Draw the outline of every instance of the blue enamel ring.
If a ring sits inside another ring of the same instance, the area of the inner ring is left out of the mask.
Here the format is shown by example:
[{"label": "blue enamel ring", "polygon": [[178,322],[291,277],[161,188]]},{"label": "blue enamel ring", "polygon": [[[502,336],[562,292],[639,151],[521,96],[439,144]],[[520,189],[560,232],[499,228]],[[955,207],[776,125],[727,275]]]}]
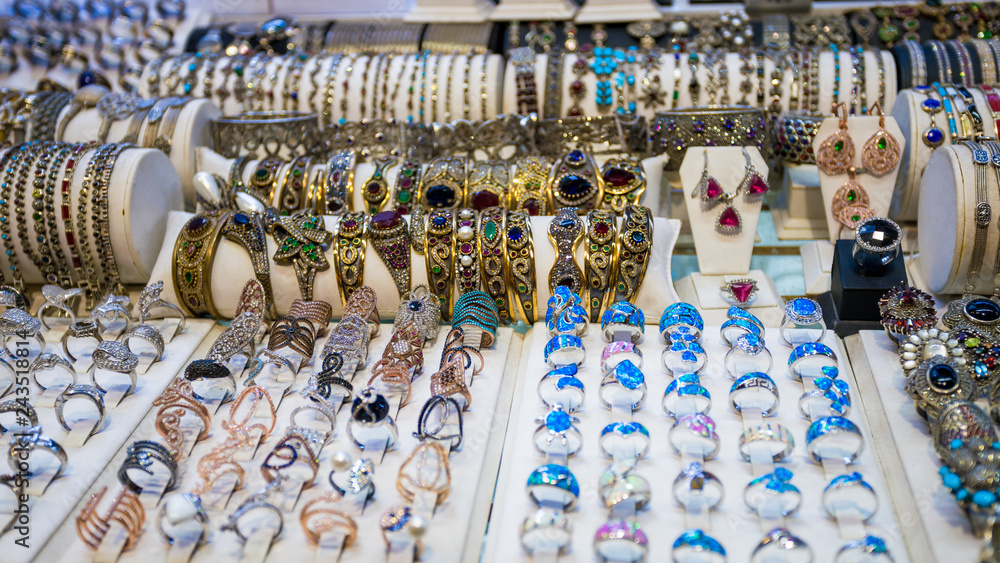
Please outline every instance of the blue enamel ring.
[{"label": "blue enamel ring", "polygon": [[640,459],[646,456],[650,448],[651,441],[649,432],[644,425],[637,422],[614,422],[604,427],[601,432],[599,442],[602,452],[609,458],[614,458],[616,452],[624,459]]},{"label": "blue enamel ring", "polygon": [[864,448],[864,440],[857,426],[847,418],[834,416],[820,419],[812,423],[808,429],[806,438],[808,451],[812,460],[821,465],[825,459],[841,459],[846,466],[854,463],[860,455]]},{"label": "blue enamel ring", "polygon": [[[583,382],[574,375],[567,375],[560,373],[558,368],[551,371],[540,380],[537,389],[538,396],[548,409],[560,407],[565,411],[571,413],[575,412],[584,406],[585,390]],[[575,364],[571,364],[572,368],[576,368]]]},{"label": "blue enamel ring", "polygon": [[582,445],[582,437],[575,425],[580,420],[557,408],[538,420],[539,424],[534,434],[534,443],[538,452],[544,455],[550,455],[554,453],[567,457],[571,457],[578,453]]},{"label": "blue enamel ring", "polygon": [[812,342],[821,342],[826,335],[826,326],[824,322],[822,308],[818,302],[809,298],[801,297],[789,300],[785,305],[784,314],[780,327],[780,336],[783,342],[790,347],[796,346],[789,339],[786,331],[793,326],[797,328],[805,326],[819,325],[821,329],[818,338],[808,340]]},{"label": "blue enamel ring", "polygon": [[760,410],[761,417],[768,417],[777,411],[779,404],[779,394],[777,385],[766,373],[758,372],[752,372],[738,378],[731,387],[729,395],[730,406],[738,413],[742,413],[743,409],[755,408]]},{"label": "blue enamel ring", "polygon": [[764,325],[756,316],[744,309],[736,306],[731,306],[727,312],[727,317],[730,319],[741,319],[746,320],[756,325],[760,328],[762,333],[764,332]]},{"label": "blue enamel ring", "polygon": [[659,323],[659,329],[664,341],[670,342],[670,333],[679,329],[686,329],[695,335],[696,338],[700,338],[700,334],[704,328],[704,324],[700,314],[696,313],[677,312],[661,316]]},{"label": "blue enamel ring", "polygon": [[838,361],[835,352],[827,345],[820,343],[806,343],[796,347],[790,355],[788,361],[788,367],[790,375],[800,382],[805,378],[829,377],[830,373],[829,368],[837,368]]},{"label": "blue enamel ring", "polygon": [[580,493],[579,485],[576,478],[567,467],[557,464],[547,464],[539,467],[532,472],[527,481],[527,492],[532,501],[539,507],[559,507],[568,512],[574,508]]},{"label": "blue enamel ring", "polygon": [[779,467],[771,473],[753,479],[744,490],[743,496],[745,504],[756,514],[765,518],[774,519],[791,516],[801,507],[802,495],[799,489],[789,481],[793,478],[792,472],[787,469]]},{"label": "blue enamel ring", "polygon": [[576,336],[563,334],[552,337],[545,346],[544,353],[545,360],[550,367],[554,367],[564,365],[579,365],[584,361],[586,353],[584,347],[582,339]]},{"label": "blue enamel ring", "polygon": [[601,320],[601,326],[605,339],[610,342],[615,340],[615,334],[619,332],[627,332],[631,341],[636,344],[640,343],[643,339],[645,319],[644,314],[640,308],[627,301],[620,301],[611,305],[603,314]]},{"label": "blue enamel ring", "polygon": [[822,498],[824,509],[831,518],[836,519],[841,507],[845,507],[858,513],[863,522],[867,523],[875,514],[879,507],[878,497],[870,484],[865,481],[859,472],[852,473],[835,477],[824,490]]},{"label": "blue enamel ring", "polygon": [[726,561],[726,551],[720,543],[700,530],[686,530],[674,543],[672,547],[672,557],[675,562],[683,562],[694,556],[701,562],[721,563]]},{"label": "blue enamel ring", "polygon": [[661,362],[668,373],[672,376],[676,373],[689,373],[700,374],[705,368],[707,364],[707,354],[701,345],[696,341],[687,341],[683,339],[678,339],[670,341],[661,354]]},{"label": "blue enamel ring", "polygon": [[605,408],[611,409],[615,406],[624,407],[630,407],[634,411],[642,406],[646,398],[647,388],[642,371],[629,361],[625,360],[618,365],[602,379],[599,395],[602,403]]},{"label": "blue enamel ring", "polygon": [[726,354],[724,364],[727,374],[732,379],[737,379],[739,375],[754,372],[768,373],[773,365],[773,359],[772,355],[765,345],[762,336],[750,333],[746,333],[737,337],[734,344]]},{"label": "blue enamel ring", "polygon": [[804,393],[799,400],[798,407],[801,414],[808,420],[817,420],[824,417],[835,416],[847,417],[851,409],[851,402],[848,394],[843,394],[831,388],[827,390],[815,389]]},{"label": "blue enamel ring", "polygon": [[709,391],[698,383],[686,383],[681,377],[670,382],[666,389],[661,403],[665,413],[672,418],[676,419],[691,414],[704,414],[708,412],[711,406],[711,397]]},{"label": "blue enamel ring", "polygon": [[867,535],[863,538],[849,542],[840,549],[837,555],[837,560],[857,560],[862,560],[872,562],[880,562],[891,563],[894,561],[890,553],[887,548],[884,540],[876,536]]},{"label": "blue enamel ring", "polygon": [[756,336],[762,340],[764,334],[760,327],[752,322],[745,319],[737,318],[727,320],[723,323],[720,329],[720,333],[726,345],[732,347],[739,336],[746,334],[750,334]]}]

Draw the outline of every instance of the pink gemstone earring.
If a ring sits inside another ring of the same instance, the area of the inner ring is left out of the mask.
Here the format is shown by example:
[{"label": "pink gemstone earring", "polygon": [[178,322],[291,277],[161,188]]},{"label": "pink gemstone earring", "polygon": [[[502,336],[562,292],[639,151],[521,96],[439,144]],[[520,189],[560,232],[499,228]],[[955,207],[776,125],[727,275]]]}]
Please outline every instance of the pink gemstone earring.
[{"label": "pink gemstone earring", "polygon": [[711,209],[720,203],[726,204],[717,218],[716,223],[717,232],[728,235],[734,235],[740,233],[742,226],[742,219],[739,213],[731,204],[740,191],[739,187],[734,193],[728,193],[724,191],[720,183],[708,173],[708,155],[706,150],[704,156],[703,172],[699,181],[691,196],[693,198],[700,196],[703,206],[707,209]]},{"label": "pink gemstone earring", "polygon": [[756,169],[746,148],[744,146],[743,151],[746,162],[746,173],[736,193],[743,191],[747,194],[747,198],[756,200],[762,198],[769,190],[769,186],[765,179]]}]

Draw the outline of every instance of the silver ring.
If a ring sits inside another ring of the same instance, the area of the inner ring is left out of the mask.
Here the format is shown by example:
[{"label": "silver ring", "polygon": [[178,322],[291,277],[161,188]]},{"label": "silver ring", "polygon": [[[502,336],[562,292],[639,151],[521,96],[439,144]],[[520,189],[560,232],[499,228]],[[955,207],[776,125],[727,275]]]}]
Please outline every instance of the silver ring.
[{"label": "silver ring", "polygon": [[695,462],[687,465],[675,479],[672,488],[675,501],[686,509],[697,498],[699,506],[703,506],[709,510],[715,510],[721,503],[724,497],[724,488],[721,482],[714,474],[704,470],[703,464]]},{"label": "silver ring", "polygon": [[[321,436],[314,436],[320,439],[318,441],[320,446],[325,446],[333,439],[336,420],[336,415],[324,401],[317,401],[313,400],[294,409],[290,415],[289,419],[291,426],[297,429],[301,432],[308,438],[313,438],[315,433]],[[321,415],[325,418],[329,426],[329,430],[316,430],[307,425],[302,425],[296,421],[296,416],[307,411],[312,411]],[[310,440],[315,443],[317,440]]]},{"label": "silver ring", "polygon": [[161,280],[149,284],[141,291],[137,301],[138,317],[139,323],[143,323],[152,317],[151,311],[158,308],[169,309],[177,314],[179,321],[170,339],[171,341],[178,335],[183,332],[186,322],[186,316],[182,310],[178,306],[168,302],[160,297],[163,287],[163,281]]},{"label": "silver ring", "polygon": [[661,403],[665,413],[672,418],[676,419],[689,414],[706,414],[711,406],[711,396],[708,390],[702,386],[696,375],[692,374],[685,374],[669,383],[662,398]]},{"label": "silver ring", "polygon": [[176,530],[170,531],[171,527],[183,526],[193,521],[200,526],[200,535],[195,545],[201,545],[209,537],[209,521],[208,516],[202,505],[200,497],[191,493],[174,493],[164,499],[160,506],[157,522],[157,529],[160,535],[167,543],[172,545],[175,540]]},{"label": "silver ring", "polygon": [[791,562],[800,561],[804,563],[812,561],[812,552],[807,543],[799,538],[791,534],[786,528],[775,528],[768,532],[754,549],[751,555],[751,563],[766,563],[770,561],[787,561]]},{"label": "silver ring", "polygon": [[730,390],[729,397],[730,405],[736,412],[742,414],[743,408],[755,408],[760,409],[762,417],[768,417],[777,411],[779,404],[779,394],[777,386],[773,380],[763,372],[753,372],[745,375],[736,380]]},{"label": "silver ring", "polygon": [[760,517],[768,519],[778,519],[791,516],[800,509],[802,501],[802,495],[799,489],[789,482],[793,476],[792,472],[784,468],[778,467],[771,473],[753,479],[745,488],[743,494],[744,504]]},{"label": "silver ring", "polygon": [[557,552],[560,556],[568,553],[572,537],[572,529],[571,522],[562,510],[547,508],[540,508],[531,515],[525,519],[520,528],[520,538],[521,544],[527,555],[532,556],[536,553],[546,553]]},{"label": "silver ring", "polygon": [[255,356],[255,346],[254,342],[261,324],[261,317],[251,311],[244,311],[232,321],[220,334],[210,348],[206,358],[224,363],[237,354],[242,355],[249,361]]},{"label": "silver ring", "polygon": [[642,423],[634,422],[613,422],[602,429],[599,441],[599,445],[604,455],[610,459],[614,459],[617,453],[626,453],[626,458],[637,460],[644,458],[648,454],[651,444],[651,439],[648,431]]},{"label": "silver ring", "polygon": [[603,473],[599,482],[600,495],[605,508],[613,511],[621,506],[627,513],[635,513],[648,507],[651,497],[651,489],[647,479],[630,471],[620,475],[614,468],[610,468]]},{"label": "silver ring", "polygon": [[[563,366],[549,371],[539,382],[537,388],[537,394],[545,406],[550,409],[559,406],[568,413],[572,413],[582,408],[585,398],[585,391],[583,382],[573,375],[577,372],[575,364],[570,366]],[[566,372],[566,367],[572,367],[572,374]]]},{"label": "silver ring", "polygon": [[[734,344],[726,354],[724,360],[724,366],[729,377],[735,380],[743,373],[757,372],[768,373],[773,365],[773,358],[771,353],[767,348],[762,337],[747,333],[736,338]],[[748,361],[751,365],[747,367],[738,360]]]},{"label": "silver ring", "polygon": [[718,435],[715,431],[716,424],[708,415],[698,414],[691,414],[679,418],[668,433],[668,440],[674,452],[680,455],[685,452],[694,452],[705,460],[709,460],[715,457],[720,449],[720,440]]},{"label": "silver ring", "polygon": [[107,392],[96,380],[97,369],[102,369],[128,375],[130,379],[130,385],[122,397],[127,396],[133,392],[137,383],[136,368],[138,364],[138,357],[129,350],[125,345],[115,341],[102,341],[92,355],[92,363],[88,371],[92,382],[101,392]]},{"label": "silver ring", "polygon": [[[36,410],[29,404],[15,400],[9,400],[0,402],[0,413],[13,413],[18,415],[15,421],[27,419],[28,425],[19,424],[18,427],[24,429],[28,429],[39,426],[38,416]],[[2,424],[0,424],[0,435],[7,433],[10,429]]]},{"label": "silver ring", "polygon": [[98,419],[94,424],[88,436],[91,437],[100,431],[105,419],[106,411],[103,397],[104,392],[93,386],[87,385],[75,385],[67,389],[57,397],[53,405],[60,425],[69,433],[73,430],[66,421],[64,415],[64,407],[66,402],[73,396],[81,396],[89,398],[96,406],[98,413]]},{"label": "silver ring", "polygon": [[41,435],[41,430],[39,426],[35,426],[26,430],[13,433],[10,443],[8,463],[14,473],[26,473],[30,476],[34,476],[33,472],[28,471],[28,460],[31,456],[31,452],[37,449],[42,449],[47,451],[58,459],[60,465],[52,478],[53,481],[62,475],[68,462],[68,455],[61,445],[47,437]]},{"label": "silver ring", "polygon": [[45,321],[43,313],[47,308],[54,308],[67,314],[72,324],[76,322],[76,315],[72,307],[68,306],[70,301],[82,295],[82,290],[78,288],[63,289],[59,286],[51,284],[47,284],[42,287],[42,294],[46,301],[36,310],[36,316],[46,330],[51,330]]},{"label": "silver ring", "polygon": [[838,361],[836,353],[827,345],[820,343],[806,343],[795,347],[788,360],[788,369],[791,376],[798,381],[809,378],[824,377],[831,377],[832,371],[837,369]]},{"label": "silver ring", "polygon": [[864,448],[864,440],[857,426],[848,419],[841,417],[825,417],[812,423],[807,432],[807,450],[812,460],[821,465],[824,459],[841,459],[845,465],[851,465],[857,460]]},{"label": "silver ring", "polygon": [[752,445],[763,444],[767,446],[767,453],[774,464],[787,458],[794,448],[794,440],[791,432],[781,425],[776,423],[761,423],[755,427],[747,428],[739,438],[739,450],[744,460],[752,462]]},{"label": "silver ring", "polygon": [[782,341],[790,347],[795,347],[787,337],[786,331],[792,326],[796,327],[820,324],[821,330],[819,337],[809,342],[821,342],[825,337],[827,328],[824,321],[822,308],[817,301],[809,298],[802,297],[789,300],[785,305],[783,317],[780,326],[780,336]]},{"label": "silver ring", "polygon": [[73,322],[62,336],[61,341],[64,356],[72,362],[76,362],[77,358],[69,352],[68,342],[70,338],[91,338],[95,340],[98,345],[103,341],[102,334],[104,328],[99,321],[86,319]]},{"label": "silver ring", "polygon": [[374,497],[376,490],[373,478],[375,469],[373,462],[367,459],[357,459],[353,461],[348,474],[348,480],[346,484],[346,488],[341,486],[335,481],[334,476],[336,470],[331,471],[328,479],[333,489],[338,492],[341,496],[348,497],[359,498],[363,500],[363,504]]},{"label": "silver ring", "polygon": [[272,540],[280,536],[283,530],[283,515],[281,510],[261,498],[261,496],[255,495],[246,499],[229,518],[227,523],[219,528],[222,531],[233,531],[240,539],[242,543],[246,543],[248,536],[239,528],[239,520],[246,514],[251,511],[258,509],[263,509],[273,512],[278,518],[278,526],[273,535]]},{"label": "silver ring", "polygon": [[602,405],[606,408],[611,409],[615,406],[628,406],[633,412],[641,407],[646,400],[647,388],[642,372],[628,361],[624,361],[615,367],[613,371],[604,376],[600,384],[599,395]]},{"label": "silver ring", "polygon": [[608,521],[597,530],[594,537],[594,550],[598,561],[602,563],[614,562],[619,563],[639,563],[645,561],[648,553],[648,539],[646,535],[635,521],[623,519]]},{"label": "silver ring", "polygon": [[604,373],[610,372],[621,362],[627,360],[637,367],[641,369],[643,365],[643,358],[641,350],[638,346],[630,341],[616,341],[610,343],[602,350],[601,359],[601,367]]},{"label": "silver ring", "polygon": [[147,323],[139,323],[134,325],[130,328],[120,337],[120,341],[131,351],[129,340],[135,338],[146,341],[156,349],[157,353],[151,364],[161,360],[164,353],[165,345],[163,337],[158,329]]},{"label": "silver ring", "polygon": [[582,436],[574,424],[579,423],[578,419],[557,408],[535,421],[539,424],[535,431],[533,440],[536,450],[543,455],[549,455],[555,450],[567,457],[571,457],[578,453],[582,446]]},{"label": "silver ring", "polygon": [[822,498],[823,506],[826,512],[831,518],[836,519],[841,506],[845,507],[858,513],[864,523],[869,522],[879,508],[879,500],[872,486],[866,482],[858,471],[848,474],[837,476],[825,487]]}]

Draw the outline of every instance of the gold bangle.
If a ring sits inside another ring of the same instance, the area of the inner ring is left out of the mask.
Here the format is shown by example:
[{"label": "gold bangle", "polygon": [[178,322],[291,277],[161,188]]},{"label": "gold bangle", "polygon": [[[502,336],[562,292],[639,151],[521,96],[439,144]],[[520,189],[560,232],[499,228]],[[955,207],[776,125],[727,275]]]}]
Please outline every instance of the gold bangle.
[{"label": "gold bangle", "polygon": [[516,303],[523,320],[530,325],[536,321],[537,298],[533,244],[530,220],[528,214],[522,211],[509,211],[507,215],[505,232],[506,242],[506,264],[508,280],[508,290],[511,303]]},{"label": "gold bangle", "polygon": [[215,210],[192,218],[182,227],[174,247],[173,274],[174,287],[181,305],[189,315],[196,316],[208,315],[217,319],[222,317],[215,307],[211,292],[211,276],[215,252],[223,225],[230,219],[233,211]]},{"label": "gold bangle", "polygon": [[407,222],[397,211],[385,211],[372,216],[368,228],[368,240],[389,272],[397,288],[400,298],[410,291],[411,281],[411,263],[410,248]]},{"label": "gold bangle", "polygon": [[616,237],[616,214],[611,210],[593,210],[588,215],[587,240],[585,244],[585,255],[584,260],[588,293],[586,300],[589,306],[591,322],[598,322],[601,318],[602,310],[611,305],[614,292],[609,291],[613,282],[616,263],[619,254]]},{"label": "gold bangle", "polygon": [[439,298],[442,320],[450,321],[453,295],[452,277],[454,270],[455,246],[455,211],[451,209],[437,209],[430,212],[427,218],[427,235],[425,239],[425,249],[427,273],[430,289]]},{"label": "gold bangle", "polygon": [[509,168],[505,162],[495,161],[479,161],[471,163],[468,176],[466,195],[463,205],[481,211],[498,206],[506,209],[508,190],[510,181]]},{"label": "gold bangle", "polygon": [[309,168],[312,162],[311,158],[307,156],[300,156],[291,162],[285,173],[281,189],[280,204],[277,206],[279,213],[291,213],[304,208],[304,203],[307,196],[305,192],[308,185]]},{"label": "gold bangle", "polygon": [[480,270],[478,265],[479,255],[476,249],[476,214],[473,210],[465,208],[458,211],[457,215],[456,238],[456,279],[459,295],[478,290],[480,286]]},{"label": "gold bangle", "polygon": [[388,181],[385,175],[386,170],[395,165],[398,160],[396,156],[389,155],[375,158],[372,161],[375,166],[372,176],[362,184],[362,196],[366,204],[368,212],[373,215],[381,211],[387,202],[389,197],[389,188]]},{"label": "gold bangle", "polygon": [[328,162],[326,180],[322,191],[316,199],[316,214],[334,214],[353,209],[353,193],[354,171],[356,165],[357,153],[353,149],[334,154]]},{"label": "gold bangle", "polygon": [[570,207],[575,208],[578,214],[584,214],[590,210],[596,208],[601,201],[603,189],[603,180],[600,175],[598,166],[591,156],[579,150],[572,150],[559,159],[552,168],[548,177],[547,190],[550,199],[549,204],[552,210]]},{"label": "gold bangle", "polygon": [[549,173],[552,168],[552,162],[545,156],[526,156],[518,158],[511,187],[511,200],[510,209],[524,211],[533,216],[543,216],[551,214],[548,202],[549,198],[546,194]]},{"label": "gold bangle", "polygon": [[429,208],[454,208],[464,201],[467,183],[466,164],[466,157],[438,157],[431,161],[422,179],[420,191],[421,198],[420,203]]},{"label": "gold bangle", "polygon": [[263,202],[266,206],[272,206],[274,197],[276,193],[278,184],[277,174],[281,167],[285,163],[282,159],[272,157],[258,161],[257,165],[250,177],[250,185],[247,192]]},{"label": "gold bangle", "polygon": [[346,211],[339,217],[334,256],[335,264],[335,271],[342,301],[345,307],[356,289],[363,286],[364,265],[366,248],[365,233],[367,222],[364,212],[354,212]]},{"label": "gold bangle", "polygon": [[601,176],[603,180],[603,205],[610,208],[617,214],[622,214],[627,204],[638,204],[646,188],[646,178],[641,161],[636,157],[630,158],[612,158],[605,162],[601,170]]},{"label": "gold bangle", "polygon": [[618,235],[618,256],[617,278],[613,302],[624,301],[632,302],[636,295],[643,281],[649,261],[653,230],[652,214],[649,208],[631,204],[626,207],[622,225]]},{"label": "gold bangle", "polygon": [[270,227],[271,232],[279,246],[272,259],[278,264],[291,264],[295,272],[301,298],[307,301],[312,300],[314,282],[317,271],[329,269],[329,264],[322,249],[333,237],[332,233],[326,229],[321,216],[311,215],[311,210],[302,210],[287,216],[279,216]]},{"label": "gold bangle", "polygon": [[481,277],[484,289],[493,299],[496,305],[500,322],[508,325],[511,320],[511,313],[508,300],[506,268],[506,244],[505,214],[502,207],[497,206],[486,209],[480,213],[477,244],[480,257]]}]

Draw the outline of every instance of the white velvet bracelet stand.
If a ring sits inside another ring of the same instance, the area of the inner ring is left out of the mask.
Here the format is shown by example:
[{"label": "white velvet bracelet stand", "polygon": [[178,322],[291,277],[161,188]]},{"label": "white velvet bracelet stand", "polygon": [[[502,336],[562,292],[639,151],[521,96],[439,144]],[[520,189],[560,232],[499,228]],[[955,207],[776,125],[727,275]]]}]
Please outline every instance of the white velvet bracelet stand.
[{"label": "white velvet bracelet stand", "polygon": [[403,16],[403,21],[414,22],[481,22],[486,21],[496,5],[488,0],[415,0],[412,9]]},{"label": "white velvet bracelet stand", "polygon": [[[706,323],[722,324],[726,318],[726,312],[731,305],[722,296],[719,286],[728,281],[744,278],[754,279],[758,286],[757,295],[749,309],[768,326],[777,326],[780,320],[783,302],[772,280],[762,270],[749,270],[762,203],[748,201],[744,192],[731,202],[739,214],[742,228],[737,235],[721,235],[716,229],[718,216],[726,206],[721,202],[710,209],[705,209],[699,196],[692,197],[704,171],[704,153],[708,154],[708,172],[728,193],[736,189],[744,177],[746,170],[742,147],[695,147],[688,150],[679,170],[685,203],[698,258],[699,270],[677,281],[676,287],[681,300],[693,304],[701,311]],[[756,147],[746,147],[758,174],[766,174],[766,164]]]},{"label": "white velvet bracelet stand", "polygon": [[578,5],[569,0],[501,0],[489,16],[490,21],[510,21],[515,20],[526,21],[571,20],[579,9]]},{"label": "white velvet bracelet stand", "polygon": [[[212,145],[210,126],[211,120],[219,116],[221,112],[210,100],[194,99],[185,104],[179,113],[171,141],[171,151],[168,159],[175,171],[171,176],[179,178],[183,192],[183,206],[188,209],[193,209],[195,200],[192,179],[195,173],[199,170],[195,153],[198,147]],[[58,140],[68,142],[85,142],[97,138],[101,123],[101,118],[95,107],[78,112],[65,127],[64,138]],[[107,142],[118,142],[127,134],[131,121],[131,116],[112,123],[107,136]],[[138,142],[142,142],[149,126],[148,122],[144,122],[139,130]],[[68,108],[60,116],[60,122],[68,112]],[[163,117],[155,126],[162,127]]]},{"label": "white velvet bracelet stand", "polygon": [[[652,252],[643,283],[633,302],[647,311],[661,311],[667,306],[678,301],[671,279],[671,256],[679,231],[679,221],[656,218],[654,222]],[[242,285],[254,275],[247,252],[236,243],[223,239],[216,250],[211,287],[215,304],[222,315],[230,319],[235,310]],[[370,243],[365,252],[364,283],[374,288],[378,296],[378,309],[383,319],[392,318],[399,304],[398,291],[388,271]],[[550,294],[548,287],[548,275],[555,258],[554,250],[548,241],[547,229],[552,217],[533,217],[532,221],[538,308],[543,311]],[[170,216],[162,250],[150,278],[165,280],[162,298],[174,304],[178,303],[172,280],[173,249],[179,231],[193,215],[177,211]],[[301,296],[292,266],[272,264],[270,270],[276,305],[279,313],[284,315],[293,300]],[[343,309],[331,252],[327,251],[326,256],[331,267],[317,273],[314,285],[314,299],[326,301],[333,305],[333,317],[338,319]],[[411,286],[427,283],[425,257],[411,252]],[[278,247],[272,237],[267,237],[269,258],[273,256]],[[324,216],[327,230],[335,224],[336,216]],[[583,250],[578,248],[576,255],[578,265],[583,266]],[[649,314],[647,322],[658,323],[658,315]]]},{"label": "white velvet bracelet stand", "polygon": [[[805,244],[800,247],[803,263],[807,294],[817,294],[830,289],[834,243],[838,239],[853,239],[854,232],[846,228],[834,217],[831,204],[835,194],[849,179],[849,174],[827,175],[817,166],[828,231],[828,239]],[[887,217],[900,166],[880,177],[868,173],[863,169],[862,154],[864,145],[879,129],[879,117],[853,116],[847,120],[848,132],[855,146],[855,160],[853,165],[857,168],[856,181],[867,191],[870,205],[876,216]],[[839,128],[839,118],[831,117],[823,121],[814,140],[813,146],[815,154],[824,140],[836,133]],[[899,142],[901,150],[905,150],[905,140],[895,120],[890,115],[885,118],[885,130]]]},{"label": "white velvet bracelet stand", "polygon": [[613,22],[626,22],[661,19],[662,15],[656,4],[651,0],[589,0],[581,8],[574,19],[575,23],[582,24]]},{"label": "white velvet bracelet stand", "polygon": [[[928,162],[920,186],[920,197],[918,241],[920,271],[929,291],[941,294],[962,294],[968,279],[967,275],[975,241],[976,173],[970,150],[963,146],[943,146],[935,151]],[[997,249],[1000,244],[1000,232],[996,225],[996,218],[1000,209],[1000,197],[995,186],[995,173],[990,167],[987,172],[987,200],[993,211],[993,219],[987,231],[986,246],[978,280],[974,280],[975,286],[973,293],[987,295],[991,294],[995,284],[993,277]]]},{"label": "white velvet bracelet stand", "polygon": [[[168,212],[183,209],[180,182],[170,162],[163,153],[154,149],[131,149],[123,152],[116,160],[108,190],[109,224],[112,246],[121,281],[126,284],[147,284],[166,230]],[[24,253],[16,229],[11,229],[11,235],[19,270],[27,284],[42,284],[47,283],[38,269]],[[85,171],[94,150],[85,152],[76,162],[73,176],[71,216],[75,218]],[[93,258],[99,276],[103,276],[104,268],[102,263],[96,259],[101,249],[95,242],[92,223],[88,220],[88,232],[85,242],[77,236],[76,245],[89,245],[87,249],[77,248],[78,253],[88,252]],[[58,181],[53,196],[60,242],[65,259],[69,260],[70,254],[60,213],[62,201]],[[3,268],[8,268],[10,259],[3,254]],[[30,244],[37,251],[37,241],[31,239]],[[26,217],[30,222],[30,206]],[[63,171],[56,178],[62,179]]]}]

